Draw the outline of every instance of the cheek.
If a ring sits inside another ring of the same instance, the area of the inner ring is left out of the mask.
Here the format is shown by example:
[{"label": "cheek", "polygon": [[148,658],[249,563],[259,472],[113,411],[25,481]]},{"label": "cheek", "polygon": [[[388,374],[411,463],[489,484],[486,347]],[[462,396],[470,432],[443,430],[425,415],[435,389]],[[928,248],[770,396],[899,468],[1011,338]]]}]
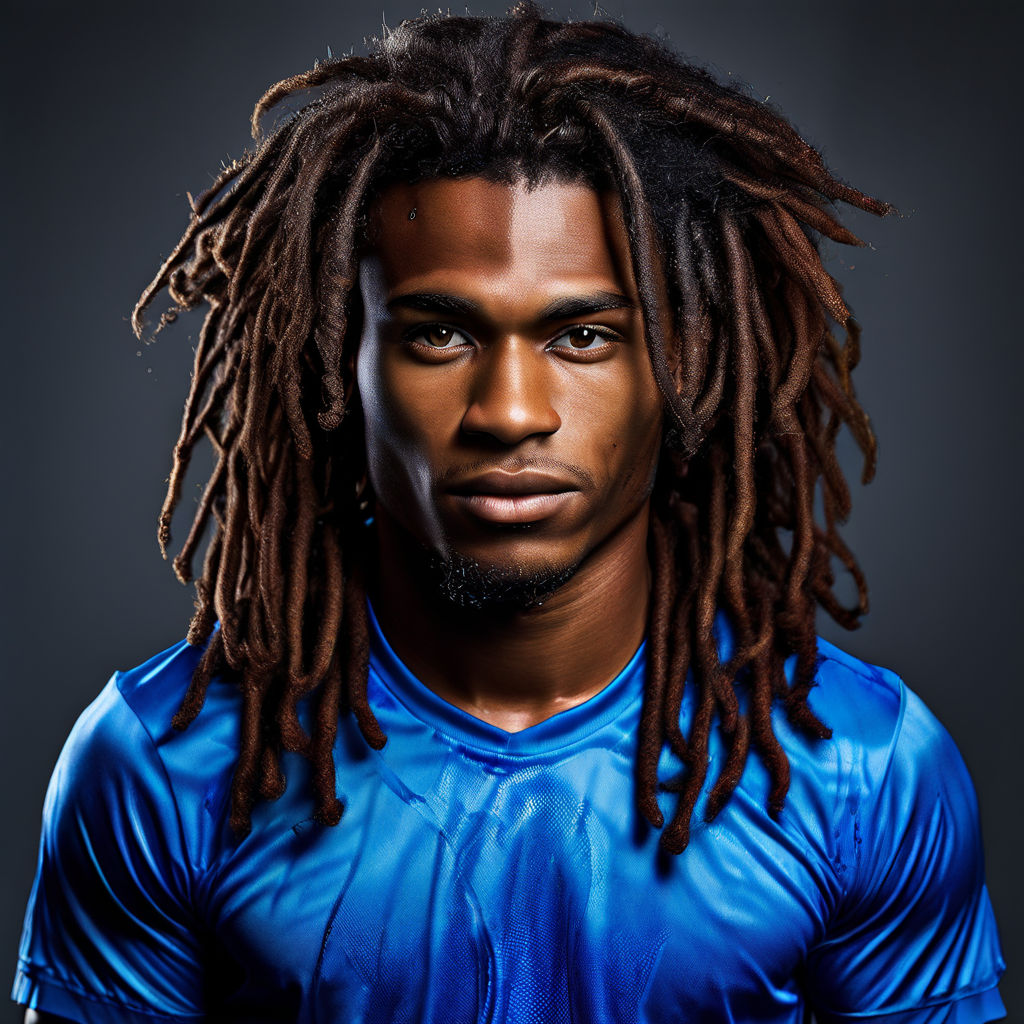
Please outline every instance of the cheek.
[{"label": "cheek", "polygon": [[414,438],[409,434],[409,419],[402,402],[398,401],[393,381],[389,379],[380,346],[373,337],[363,336],[356,363],[356,376],[364,419],[366,454],[370,478],[377,496],[387,504],[391,504],[395,492],[408,491],[410,482],[408,471],[415,448]]},{"label": "cheek", "polygon": [[647,467],[652,481],[654,469],[659,461],[664,427],[664,400],[655,380],[645,353],[642,366],[639,370],[637,392],[635,403],[631,412],[631,426],[630,435],[637,461]]},{"label": "cheek", "polygon": [[599,446],[597,457],[611,495],[630,504],[644,500],[650,492],[660,455],[663,429],[663,402],[652,375],[649,379],[637,369],[635,375],[619,380],[617,387],[603,395],[593,405],[601,409],[601,420],[593,435]]},{"label": "cheek", "polygon": [[660,408],[649,415],[640,415],[645,411],[638,408],[636,414],[621,432],[611,455],[617,468],[618,489],[624,500],[631,504],[645,501],[652,489],[661,451],[662,426]]},{"label": "cheek", "polygon": [[399,363],[376,339],[364,337],[357,360],[356,370],[365,424],[366,451],[371,480],[378,497],[387,504],[392,504],[429,489],[436,452],[446,428],[444,390],[431,383],[426,387],[417,370],[422,374],[422,368]]}]

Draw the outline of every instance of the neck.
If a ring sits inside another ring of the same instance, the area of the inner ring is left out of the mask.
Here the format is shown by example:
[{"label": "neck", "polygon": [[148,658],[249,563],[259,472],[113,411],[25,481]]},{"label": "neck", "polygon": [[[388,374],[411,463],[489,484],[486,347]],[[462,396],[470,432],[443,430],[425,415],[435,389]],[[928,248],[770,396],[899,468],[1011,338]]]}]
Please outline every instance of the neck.
[{"label": "neck", "polygon": [[624,668],[645,636],[651,579],[646,549],[649,513],[647,504],[596,549],[589,553],[571,578],[537,606],[527,610],[461,608],[439,598],[436,587],[413,567],[423,560],[410,555],[411,538],[387,516],[377,517],[378,569],[371,592],[377,617],[391,646],[414,675],[444,700],[493,725],[514,733],[579,704],[598,693]]}]

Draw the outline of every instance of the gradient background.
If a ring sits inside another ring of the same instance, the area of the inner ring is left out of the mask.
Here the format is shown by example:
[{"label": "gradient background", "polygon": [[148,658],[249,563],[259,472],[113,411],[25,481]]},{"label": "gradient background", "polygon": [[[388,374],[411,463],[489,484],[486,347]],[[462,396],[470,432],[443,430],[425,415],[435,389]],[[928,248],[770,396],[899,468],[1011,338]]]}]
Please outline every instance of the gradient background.
[{"label": "gradient background", "polygon": [[[363,39],[420,11],[396,0],[370,12],[354,2],[215,2],[193,7],[122,2],[85,5],[43,1],[5,5],[2,75],[4,231],[2,289],[3,670],[0,984],[9,991],[22,913],[34,870],[40,811],[48,774],[72,723],[114,669],[130,667],[183,636],[193,601],[159,557],[155,533],[199,321],[188,317],[150,346],[136,342],[126,321],[135,300],[187,223],[186,190],[198,194],[247,145],[250,107],[267,86],[328,52],[363,51]],[[844,220],[874,248],[828,247],[829,265],[865,331],[856,387],[881,441],[876,481],[860,489],[857,450],[844,434],[841,455],[854,492],[854,512],[845,534],[871,584],[872,610],[860,632],[849,635],[824,618],[821,633],[862,658],[891,667],[920,693],[956,738],[979,790],[989,883],[1009,967],[1001,989],[1011,1015],[1024,1001],[1017,964],[1024,953],[1020,880],[1014,862],[1021,838],[1022,788],[1018,643],[1021,502],[1020,173],[1019,71],[1022,7],[989,2],[964,12],[955,4],[829,4],[629,0],[604,8],[636,31],[666,35],[675,48],[778,103],[839,176],[901,209],[885,221],[849,211]],[[558,3],[557,14],[589,17],[592,7]],[[498,0],[474,5],[472,13],[500,13],[506,5]],[[190,507],[201,476],[192,473],[183,492]],[[21,1012],[0,1002],[2,1020],[20,1020]]]}]

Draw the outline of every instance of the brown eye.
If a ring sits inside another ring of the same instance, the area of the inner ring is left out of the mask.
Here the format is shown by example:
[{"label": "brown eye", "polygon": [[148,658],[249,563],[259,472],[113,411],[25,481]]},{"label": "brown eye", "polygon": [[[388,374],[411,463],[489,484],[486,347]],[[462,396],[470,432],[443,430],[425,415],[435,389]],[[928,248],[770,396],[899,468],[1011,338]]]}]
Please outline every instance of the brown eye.
[{"label": "brown eye", "polygon": [[467,343],[468,339],[460,332],[448,326],[437,324],[431,324],[419,328],[406,337],[427,347],[441,349],[456,347],[460,344]]},{"label": "brown eye", "polygon": [[589,328],[584,327],[571,331],[568,335],[571,345],[576,348],[585,348],[591,345],[596,341],[603,340],[596,332]]},{"label": "brown eye", "polygon": [[593,351],[614,340],[614,336],[591,327],[583,326],[577,326],[569,329],[555,340],[550,346],[554,348],[568,349],[582,351]]},{"label": "brown eye", "polygon": [[445,347],[452,338],[454,332],[449,328],[441,326],[432,326],[425,331],[423,336],[430,345],[437,347]]}]

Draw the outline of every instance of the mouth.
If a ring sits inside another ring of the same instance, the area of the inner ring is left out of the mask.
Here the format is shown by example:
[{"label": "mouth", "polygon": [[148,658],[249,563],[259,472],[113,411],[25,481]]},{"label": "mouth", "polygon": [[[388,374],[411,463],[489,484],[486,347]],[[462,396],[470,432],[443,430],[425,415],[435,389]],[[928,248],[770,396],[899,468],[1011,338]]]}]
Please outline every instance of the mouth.
[{"label": "mouth", "polygon": [[526,470],[511,473],[493,470],[476,476],[457,481],[446,489],[457,506],[477,519],[496,524],[524,524],[536,522],[552,517],[566,507],[581,492],[574,481],[540,471]]},{"label": "mouth", "polygon": [[493,523],[508,524],[521,524],[537,522],[552,516],[566,506],[577,492],[576,491],[514,495],[484,494],[453,494],[454,501],[477,518]]}]

